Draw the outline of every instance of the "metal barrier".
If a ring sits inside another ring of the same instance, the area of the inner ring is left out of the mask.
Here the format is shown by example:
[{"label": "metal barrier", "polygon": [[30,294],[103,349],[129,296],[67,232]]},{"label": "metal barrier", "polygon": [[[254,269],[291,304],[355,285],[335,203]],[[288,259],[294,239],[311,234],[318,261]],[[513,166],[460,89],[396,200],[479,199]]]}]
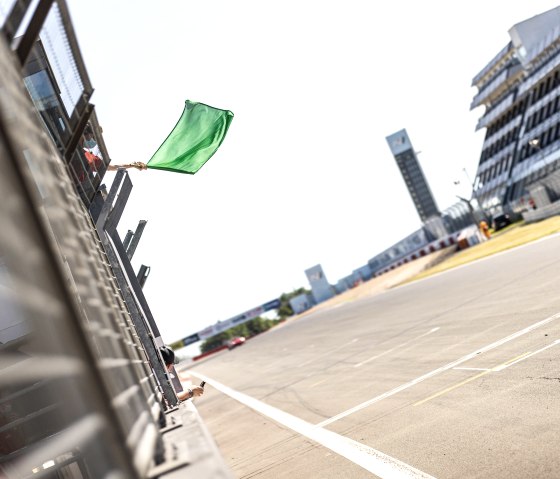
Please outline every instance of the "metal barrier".
[{"label": "metal barrier", "polygon": [[[127,478],[172,479],[183,476],[184,468],[190,468],[199,479],[232,477],[193,405],[179,403],[157,347],[163,343],[125,247],[115,231],[132,185],[125,171],[119,171],[108,195],[99,188],[109,160],[93,106],[89,102],[92,90],[77,44],[64,0],[6,0],[0,9],[0,257],[0,477],[8,479]],[[84,144],[89,135],[95,139],[95,148]],[[85,152],[95,153],[95,160]]]},{"label": "metal barrier", "polygon": [[101,182],[110,161],[93,105],[89,103],[93,90],[77,42],[66,4],[63,0],[5,0],[0,12],[1,31],[22,70],[23,81],[40,116],[46,131],[69,166],[71,177],[83,202],[88,206]]},{"label": "metal barrier", "polygon": [[123,300],[97,233],[84,205],[77,195],[61,157],[47,134],[23,84],[19,68],[4,41],[0,41],[0,188],[3,197],[0,203],[0,416],[0,475],[9,478],[44,477],[144,477],[152,466],[163,460],[163,444],[159,429],[161,392]]}]

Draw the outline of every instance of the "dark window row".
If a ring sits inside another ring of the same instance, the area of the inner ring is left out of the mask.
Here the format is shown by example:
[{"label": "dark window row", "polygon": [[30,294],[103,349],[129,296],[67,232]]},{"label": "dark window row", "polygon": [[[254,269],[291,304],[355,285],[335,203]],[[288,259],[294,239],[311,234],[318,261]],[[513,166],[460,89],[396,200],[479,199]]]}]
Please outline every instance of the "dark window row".
[{"label": "dark window row", "polygon": [[560,85],[560,70],[556,70],[551,74],[534,87],[531,91],[530,98],[530,103],[528,106],[534,104],[554,89]]},{"label": "dark window row", "polygon": [[510,130],[496,141],[484,149],[481,154],[480,163],[483,163],[517,140],[518,135],[519,131],[519,127],[516,127]]},{"label": "dark window row", "polygon": [[540,134],[539,136],[532,139],[531,144],[526,144],[521,147],[519,155],[519,162],[523,161],[531,156],[539,150],[543,148],[560,139],[560,123],[556,123],[556,124]]},{"label": "dark window row", "polygon": [[512,161],[512,155],[507,155],[494,165],[481,174],[478,179],[478,185],[483,185],[510,168]]},{"label": "dark window row", "polygon": [[497,132],[502,128],[510,123],[514,119],[519,115],[524,113],[525,109],[528,105],[527,106],[527,101],[528,100],[524,99],[518,102],[510,108],[496,121],[489,126],[486,133],[486,139],[493,135]]},{"label": "dark window row", "polygon": [[554,114],[560,110],[560,95],[544,105],[538,110],[531,115],[527,120],[526,131],[529,131],[537,126]]},{"label": "dark window row", "polygon": [[[512,121],[516,116],[523,113],[527,107],[535,103],[559,86],[560,86],[560,70],[556,70],[532,89],[530,93],[522,100],[518,102],[487,129],[486,138],[488,138]],[[527,119],[527,130],[534,128],[555,113],[560,110],[560,96],[545,105]],[[484,149],[481,155],[480,163],[483,163],[496,154],[511,143],[516,140],[519,129],[515,128],[495,142]]]}]

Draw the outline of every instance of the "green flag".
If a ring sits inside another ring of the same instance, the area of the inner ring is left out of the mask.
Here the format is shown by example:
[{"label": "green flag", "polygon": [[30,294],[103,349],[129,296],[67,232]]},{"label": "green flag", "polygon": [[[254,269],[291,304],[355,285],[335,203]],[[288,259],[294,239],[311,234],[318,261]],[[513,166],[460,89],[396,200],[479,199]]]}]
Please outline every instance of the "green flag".
[{"label": "green flag", "polygon": [[231,111],[218,109],[201,103],[192,102],[187,99],[182,115],[174,128],[163,143],[148,162],[147,167],[153,169],[159,169],[190,174],[195,174],[215,153],[224,139],[234,115]]}]

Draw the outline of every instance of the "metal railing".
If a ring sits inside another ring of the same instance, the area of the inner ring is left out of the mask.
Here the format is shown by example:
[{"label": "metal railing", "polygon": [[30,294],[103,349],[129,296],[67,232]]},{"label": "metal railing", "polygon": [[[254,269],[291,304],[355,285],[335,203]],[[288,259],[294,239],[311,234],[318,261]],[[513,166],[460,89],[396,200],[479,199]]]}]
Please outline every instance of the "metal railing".
[{"label": "metal railing", "polygon": [[180,405],[175,391],[183,389],[177,378],[168,374],[158,348],[164,343],[142,290],[142,285],[129,262],[133,252],[126,240],[124,245],[116,230],[132,185],[126,172],[119,169],[108,194],[100,184],[110,160],[94,108],[89,102],[92,91],[64,0],[0,0],[0,201],[0,477],[8,479],[43,478],[51,479],[84,478],[155,478],[184,473],[182,468],[194,466],[198,477],[231,477],[193,406]]},{"label": "metal railing", "polygon": [[149,361],[131,318],[95,227],[71,180],[67,166],[47,133],[24,85],[20,67],[3,39],[0,43],[0,183],[0,350],[0,475],[8,478],[45,477],[110,478],[145,477],[150,467],[162,460],[162,439],[159,430],[162,417],[162,393],[154,374],[154,365]]}]

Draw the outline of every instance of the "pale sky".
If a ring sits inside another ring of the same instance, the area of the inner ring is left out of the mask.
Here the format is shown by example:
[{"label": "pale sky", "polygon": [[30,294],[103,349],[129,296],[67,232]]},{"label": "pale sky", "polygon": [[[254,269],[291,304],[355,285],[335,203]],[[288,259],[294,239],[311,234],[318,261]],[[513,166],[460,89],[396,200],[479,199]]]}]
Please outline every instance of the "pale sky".
[{"label": "pale sky", "polygon": [[[406,127],[438,205],[442,211],[470,192],[466,173],[474,180],[484,133],[474,129],[483,109],[469,111],[476,89],[471,86],[472,78],[510,41],[508,30],[516,23],[557,6],[557,2],[541,0],[398,1],[384,2],[350,0],[206,1],[179,0],[122,2],[67,0],[94,91],[93,100],[113,164],[149,160],[179,119],[186,99],[233,111],[235,116],[223,144],[213,158],[194,176],[151,170],[130,172],[134,187],[120,225],[121,238],[142,219],[148,222],[133,261],[136,272],[142,263],[152,268],[144,290],[165,342],[172,342],[303,286],[309,287],[303,270],[320,263],[331,285],[422,225],[384,137]],[[115,174],[108,172],[105,182],[109,188]]]}]

